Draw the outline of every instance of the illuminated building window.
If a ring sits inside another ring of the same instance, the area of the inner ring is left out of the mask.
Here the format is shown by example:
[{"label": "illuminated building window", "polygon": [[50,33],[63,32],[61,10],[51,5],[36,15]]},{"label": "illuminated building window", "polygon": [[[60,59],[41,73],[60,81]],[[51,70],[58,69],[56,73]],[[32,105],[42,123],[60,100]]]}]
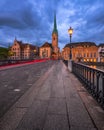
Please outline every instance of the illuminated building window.
[{"label": "illuminated building window", "polygon": [[91,62],[94,60],[90,59]]},{"label": "illuminated building window", "polygon": [[89,61],[89,59],[86,60]]},{"label": "illuminated building window", "polygon": [[96,59],[94,59],[94,62],[96,62]]}]

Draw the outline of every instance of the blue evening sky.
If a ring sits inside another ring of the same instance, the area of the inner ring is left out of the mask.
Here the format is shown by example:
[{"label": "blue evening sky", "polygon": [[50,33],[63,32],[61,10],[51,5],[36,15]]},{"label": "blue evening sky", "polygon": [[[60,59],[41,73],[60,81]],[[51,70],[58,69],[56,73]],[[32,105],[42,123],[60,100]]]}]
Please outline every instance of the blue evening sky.
[{"label": "blue evening sky", "polygon": [[72,42],[77,42],[86,41],[95,42],[96,44],[103,43],[104,43],[104,0],[0,0],[0,45],[7,46],[8,46],[9,42],[12,45],[15,37],[19,40],[23,41],[25,43],[31,43],[35,45],[41,45],[45,42],[47,41],[47,42],[51,43],[51,36],[53,28],[54,12],[55,9],[56,11],[57,21],[57,25],[59,37],[59,47],[62,49],[69,41],[68,28],[71,26],[74,30],[72,38]]}]

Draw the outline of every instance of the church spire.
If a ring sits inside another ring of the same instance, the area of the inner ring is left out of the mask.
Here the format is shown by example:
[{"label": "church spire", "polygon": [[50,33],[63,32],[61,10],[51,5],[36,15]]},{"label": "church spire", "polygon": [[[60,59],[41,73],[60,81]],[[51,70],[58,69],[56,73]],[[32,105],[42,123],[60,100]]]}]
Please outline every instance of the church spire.
[{"label": "church spire", "polygon": [[56,20],[56,12],[54,12],[54,24],[53,33],[59,34],[58,33]]},{"label": "church spire", "polygon": [[16,35],[14,41],[17,41]]},{"label": "church spire", "polygon": [[54,13],[54,30],[57,30],[56,18],[56,13]]}]

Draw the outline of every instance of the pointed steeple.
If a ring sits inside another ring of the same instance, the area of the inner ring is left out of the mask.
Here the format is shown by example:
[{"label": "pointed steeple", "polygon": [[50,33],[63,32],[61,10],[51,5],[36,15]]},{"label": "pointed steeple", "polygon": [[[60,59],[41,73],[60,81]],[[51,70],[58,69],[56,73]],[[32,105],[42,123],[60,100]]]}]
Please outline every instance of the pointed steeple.
[{"label": "pointed steeple", "polygon": [[54,26],[52,34],[53,33],[59,34],[58,33],[56,20],[56,12],[54,12]]},{"label": "pointed steeple", "polygon": [[54,29],[57,30],[56,18],[56,13],[54,13]]},{"label": "pointed steeple", "polygon": [[16,35],[14,41],[17,41]]}]

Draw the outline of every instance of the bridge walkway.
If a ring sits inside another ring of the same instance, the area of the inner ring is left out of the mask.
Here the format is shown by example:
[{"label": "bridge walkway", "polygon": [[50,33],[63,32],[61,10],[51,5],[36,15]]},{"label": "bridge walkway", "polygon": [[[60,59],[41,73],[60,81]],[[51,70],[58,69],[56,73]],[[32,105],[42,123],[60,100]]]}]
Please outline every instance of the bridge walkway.
[{"label": "bridge walkway", "polygon": [[1,120],[0,126],[0,130],[104,130],[104,112],[97,103],[88,93],[86,90],[78,80],[72,73],[70,73],[66,66],[60,61],[54,61],[56,62],[45,74],[26,92],[4,116]]}]

